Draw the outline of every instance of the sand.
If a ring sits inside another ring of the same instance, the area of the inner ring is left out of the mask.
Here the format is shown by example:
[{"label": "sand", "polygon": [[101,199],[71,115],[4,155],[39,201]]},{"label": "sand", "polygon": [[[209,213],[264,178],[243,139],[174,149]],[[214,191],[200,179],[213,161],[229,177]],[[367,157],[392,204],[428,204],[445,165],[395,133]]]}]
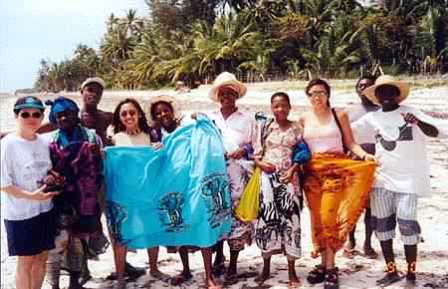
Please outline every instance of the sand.
[{"label": "sand", "polygon": [[[448,217],[448,141],[441,139],[430,139],[428,149],[431,168],[432,197],[419,199],[419,220],[423,233],[424,242],[419,245],[419,254],[417,266],[418,285],[414,288],[448,288]],[[336,261],[340,271],[340,288],[376,288],[375,281],[383,275],[384,263],[381,255],[377,260],[366,259],[361,255],[349,260],[338,253]],[[208,87],[201,87],[188,93],[178,94],[168,90],[162,91],[106,91],[101,107],[111,111],[122,97],[135,97],[144,102],[151,96],[166,93],[176,96],[184,112],[209,111],[217,107],[207,98]],[[297,90],[281,83],[276,83],[270,86],[266,84],[249,85],[248,95],[238,102],[242,110],[253,112],[261,110],[269,111],[269,98],[274,91],[285,90],[291,95],[293,104],[292,119],[305,109],[307,102],[303,90]],[[411,94],[406,103],[446,119],[448,113],[448,87],[415,89]],[[319,260],[310,257],[311,250],[309,213],[306,206],[302,212],[302,237],[303,257],[297,261],[297,271],[302,283],[302,288],[324,288],[321,284],[312,286],[306,282],[306,275]],[[259,287],[252,278],[243,278],[236,284],[225,288],[287,288],[287,264],[284,256],[275,256],[272,260],[271,272],[273,277]],[[105,254],[101,255],[98,261],[88,261],[93,279],[84,285],[89,288],[112,288],[112,282],[104,280],[106,276],[114,270],[112,253],[110,247]],[[16,258],[7,256],[6,238],[2,221],[1,248],[1,289],[15,288],[14,277]],[[239,263],[239,273],[252,272],[259,272],[263,264],[259,249],[254,244],[240,254]],[[159,269],[172,276],[180,272],[182,267],[178,254],[167,254],[165,248],[160,248]],[[203,284],[203,271],[201,254],[198,252],[190,255],[190,261],[194,276],[192,280],[177,288],[200,288]],[[358,101],[357,96],[351,91],[341,89],[335,91],[330,99],[335,107],[345,107]],[[139,278],[136,282],[128,283],[127,288],[176,288],[168,283],[157,281],[148,275]],[[134,266],[148,267],[146,250],[139,250],[138,253],[130,253],[127,258]],[[402,243],[397,237],[395,244],[398,267],[405,272],[406,264],[404,257]],[[364,222],[359,222],[357,229],[358,249],[361,251],[364,240]],[[13,129],[13,118],[2,116],[1,131]],[[2,112],[11,107],[14,101],[13,97],[2,100]],[[402,281],[386,288],[403,288],[406,282]],[[380,253],[378,240],[374,236],[372,245]],[[67,286],[67,276],[62,276],[61,287]],[[65,94],[74,98],[79,102],[78,94]],[[43,288],[50,288],[45,281]],[[228,258],[228,248],[225,246],[225,252]]]}]

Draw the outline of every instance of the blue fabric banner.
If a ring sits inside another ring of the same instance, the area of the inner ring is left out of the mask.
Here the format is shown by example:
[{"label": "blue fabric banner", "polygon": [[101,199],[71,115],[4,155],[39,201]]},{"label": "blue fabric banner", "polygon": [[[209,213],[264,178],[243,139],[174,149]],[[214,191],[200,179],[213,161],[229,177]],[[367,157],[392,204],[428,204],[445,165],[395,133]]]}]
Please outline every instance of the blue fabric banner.
[{"label": "blue fabric banner", "polygon": [[213,124],[206,117],[199,117],[198,121],[178,129],[163,140],[163,149],[155,150],[149,147],[115,147],[107,148],[105,154],[105,174],[107,190],[106,194],[108,223],[111,231],[119,242],[133,249],[147,248],[159,245],[168,245],[172,246],[187,245],[206,247],[213,245],[231,229],[231,203],[229,185],[224,157],[224,149],[219,133]]}]

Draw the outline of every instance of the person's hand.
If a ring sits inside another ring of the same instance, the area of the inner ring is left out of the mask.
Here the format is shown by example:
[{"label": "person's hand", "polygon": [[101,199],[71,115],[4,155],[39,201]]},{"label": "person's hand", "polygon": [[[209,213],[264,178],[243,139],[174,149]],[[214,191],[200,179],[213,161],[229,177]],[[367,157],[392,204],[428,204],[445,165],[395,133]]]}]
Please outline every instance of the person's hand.
[{"label": "person's hand", "polygon": [[406,113],[401,113],[401,115],[402,115],[405,122],[413,124],[417,124],[421,121],[413,114],[408,112],[408,113],[404,114]]},{"label": "person's hand", "polygon": [[256,160],[256,165],[263,171],[266,173],[271,174],[275,172],[276,170],[276,169],[275,165],[272,164],[267,162],[257,161]]},{"label": "person's hand", "polygon": [[44,185],[38,189],[30,194],[30,199],[40,201],[44,201],[50,199],[59,194],[59,192],[45,192],[47,185]]},{"label": "person's hand", "polygon": [[158,150],[162,148],[163,146],[164,145],[160,142],[155,142],[157,143],[153,143],[152,146],[155,150]]},{"label": "person's hand", "polygon": [[232,159],[241,159],[245,154],[245,150],[241,148],[239,149],[238,149],[230,153],[228,153],[226,154],[227,158]]},{"label": "person's hand", "polygon": [[378,161],[375,157],[374,155],[367,153],[363,156],[362,160],[363,159],[365,161],[372,161],[376,163],[378,163]]},{"label": "person's hand", "polygon": [[291,169],[289,169],[280,176],[279,180],[284,183],[286,184],[291,182],[292,180],[292,178],[294,174],[294,170],[290,168]]}]

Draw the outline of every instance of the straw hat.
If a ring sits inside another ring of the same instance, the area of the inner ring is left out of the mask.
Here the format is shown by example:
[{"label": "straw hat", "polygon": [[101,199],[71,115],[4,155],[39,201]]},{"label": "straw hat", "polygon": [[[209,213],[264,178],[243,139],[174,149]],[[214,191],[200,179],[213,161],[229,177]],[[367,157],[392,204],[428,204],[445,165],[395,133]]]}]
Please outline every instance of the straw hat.
[{"label": "straw hat", "polygon": [[382,85],[391,85],[396,87],[399,89],[400,93],[398,100],[398,103],[400,103],[406,99],[408,97],[410,89],[408,83],[401,81],[395,80],[393,76],[389,75],[383,75],[379,77],[376,79],[375,84],[365,89],[363,92],[364,95],[375,104],[380,105],[380,104],[375,94],[375,92],[376,88]]},{"label": "straw hat", "polygon": [[241,82],[237,80],[234,74],[227,72],[223,72],[217,76],[209,93],[209,97],[214,101],[218,101],[218,92],[220,88],[225,86],[228,87],[232,88],[234,90],[238,93],[238,97],[236,98],[240,98],[244,96],[247,90],[247,87]]},{"label": "straw hat", "polygon": [[151,112],[154,106],[159,103],[162,102],[167,103],[173,108],[174,119],[179,122],[182,117],[181,112],[180,114],[179,106],[175,98],[171,96],[167,95],[157,95],[159,96],[154,96],[150,98],[147,104],[146,109],[147,117],[150,126],[154,125],[155,121],[152,116]]}]

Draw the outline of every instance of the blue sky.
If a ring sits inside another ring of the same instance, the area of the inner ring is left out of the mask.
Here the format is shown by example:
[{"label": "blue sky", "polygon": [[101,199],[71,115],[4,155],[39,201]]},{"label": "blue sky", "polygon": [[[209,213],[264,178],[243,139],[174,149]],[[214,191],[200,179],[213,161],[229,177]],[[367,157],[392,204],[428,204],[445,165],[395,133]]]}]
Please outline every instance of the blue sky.
[{"label": "blue sky", "polygon": [[79,43],[85,44],[96,49],[99,47],[102,36],[106,28],[105,23],[111,12],[118,16],[123,16],[128,9],[137,9],[139,16],[148,15],[148,8],[143,0],[4,0],[0,0],[0,92],[12,92],[16,89],[32,87],[35,80],[41,59],[49,59],[56,62],[72,56],[74,50]]}]

